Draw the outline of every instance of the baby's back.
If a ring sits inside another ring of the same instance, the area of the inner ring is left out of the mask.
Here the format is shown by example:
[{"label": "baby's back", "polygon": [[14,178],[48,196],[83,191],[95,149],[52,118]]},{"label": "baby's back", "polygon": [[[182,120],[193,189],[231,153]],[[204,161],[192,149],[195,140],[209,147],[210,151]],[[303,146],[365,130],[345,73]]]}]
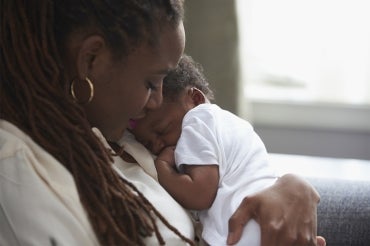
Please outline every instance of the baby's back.
[{"label": "baby's back", "polygon": [[[244,198],[267,187],[272,185],[276,180],[276,176],[275,172],[268,162],[268,154],[262,141],[254,131],[250,123],[227,111],[223,110],[216,105],[208,104],[204,104],[196,110],[203,110],[212,113],[212,122],[208,124],[214,132],[214,136],[216,143],[220,177],[217,195],[210,209],[199,212],[199,216],[204,228],[203,237],[210,245],[226,245],[226,240],[228,232],[228,220]],[[258,224],[253,219],[244,228],[243,236],[238,245],[243,245],[260,246],[260,229]]]}]

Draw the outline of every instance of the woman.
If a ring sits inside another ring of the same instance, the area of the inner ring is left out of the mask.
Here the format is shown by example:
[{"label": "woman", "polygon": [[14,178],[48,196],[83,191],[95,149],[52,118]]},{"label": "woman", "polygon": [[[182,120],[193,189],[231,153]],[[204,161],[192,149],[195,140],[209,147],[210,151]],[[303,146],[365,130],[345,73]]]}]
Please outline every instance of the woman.
[{"label": "woman", "polygon": [[[116,141],[122,134],[130,119],[142,118],[147,110],[158,107],[162,99],[161,91],[162,81],[168,71],[175,68],[184,49],[183,10],[182,1],[143,1],[41,0],[37,2],[18,0],[1,0],[0,63],[1,102],[0,107],[0,197],[1,245],[20,245],[24,244],[47,245],[141,245],[154,242],[174,244],[181,242],[192,243],[187,239],[193,236],[189,223],[178,229],[172,226],[176,219],[168,220],[172,216],[157,211],[158,205],[171,200],[167,197],[155,198],[164,194],[154,189],[145,194],[149,201],[139,192],[148,188],[149,184],[138,184],[129,169],[124,173],[117,169],[121,160],[114,156],[106,141]],[[242,203],[230,221],[230,242],[236,241],[245,222],[253,213],[261,225],[273,224],[265,229],[275,241],[282,245],[298,244],[315,245],[317,194],[312,188],[300,180],[288,176],[282,178],[275,187],[249,198],[247,203]],[[293,241],[287,232],[298,231],[298,239]],[[274,195],[276,203],[265,202],[270,195]],[[292,215],[297,209],[301,211],[305,218]],[[178,208],[180,218],[185,218],[183,212]],[[270,206],[280,207],[274,211]]]}]

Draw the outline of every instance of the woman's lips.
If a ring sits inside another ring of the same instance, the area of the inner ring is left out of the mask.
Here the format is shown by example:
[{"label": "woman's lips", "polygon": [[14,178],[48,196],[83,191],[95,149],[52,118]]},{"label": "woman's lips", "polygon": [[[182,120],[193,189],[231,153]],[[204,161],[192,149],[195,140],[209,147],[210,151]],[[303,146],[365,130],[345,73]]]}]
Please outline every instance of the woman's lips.
[{"label": "woman's lips", "polygon": [[138,122],[134,119],[130,119],[129,122],[129,127],[130,129],[134,129],[136,127],[137,123]]}]

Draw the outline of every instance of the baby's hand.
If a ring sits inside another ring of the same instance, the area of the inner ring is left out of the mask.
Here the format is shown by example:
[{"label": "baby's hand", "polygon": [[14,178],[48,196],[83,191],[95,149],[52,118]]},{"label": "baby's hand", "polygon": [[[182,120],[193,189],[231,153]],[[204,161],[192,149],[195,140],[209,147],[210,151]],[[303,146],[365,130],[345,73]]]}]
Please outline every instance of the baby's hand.
[{"label": "baby's hand", "polygon": [[174,153],[175,148],[174,146],[171,146],[164,148],[159,154],[157,157],[157,161],[161,161],[165,162],[170,166],[174,167],[175,166],[175,162]]}]

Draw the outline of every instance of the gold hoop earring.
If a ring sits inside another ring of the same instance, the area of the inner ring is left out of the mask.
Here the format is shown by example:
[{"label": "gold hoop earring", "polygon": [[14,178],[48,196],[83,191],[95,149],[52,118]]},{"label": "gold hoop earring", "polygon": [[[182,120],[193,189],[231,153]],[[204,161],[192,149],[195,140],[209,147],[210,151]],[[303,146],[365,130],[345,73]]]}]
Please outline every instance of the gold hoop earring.
[{"label": "gold hoop earring", "polygon": [[77,97],[76,96],[74,89],[74,85],[76,81],[77,80],[72,80],[70,88],[70,91],[73,98],[77,103],[82,104],[87,104],[91,102],[94,96],[94,88],[93,84],[89,78],[87,77],[85,77],[85,81],[86,81],[88,85],[90,90],[90,94],[88,100],[85,102],[79,101]]}]

